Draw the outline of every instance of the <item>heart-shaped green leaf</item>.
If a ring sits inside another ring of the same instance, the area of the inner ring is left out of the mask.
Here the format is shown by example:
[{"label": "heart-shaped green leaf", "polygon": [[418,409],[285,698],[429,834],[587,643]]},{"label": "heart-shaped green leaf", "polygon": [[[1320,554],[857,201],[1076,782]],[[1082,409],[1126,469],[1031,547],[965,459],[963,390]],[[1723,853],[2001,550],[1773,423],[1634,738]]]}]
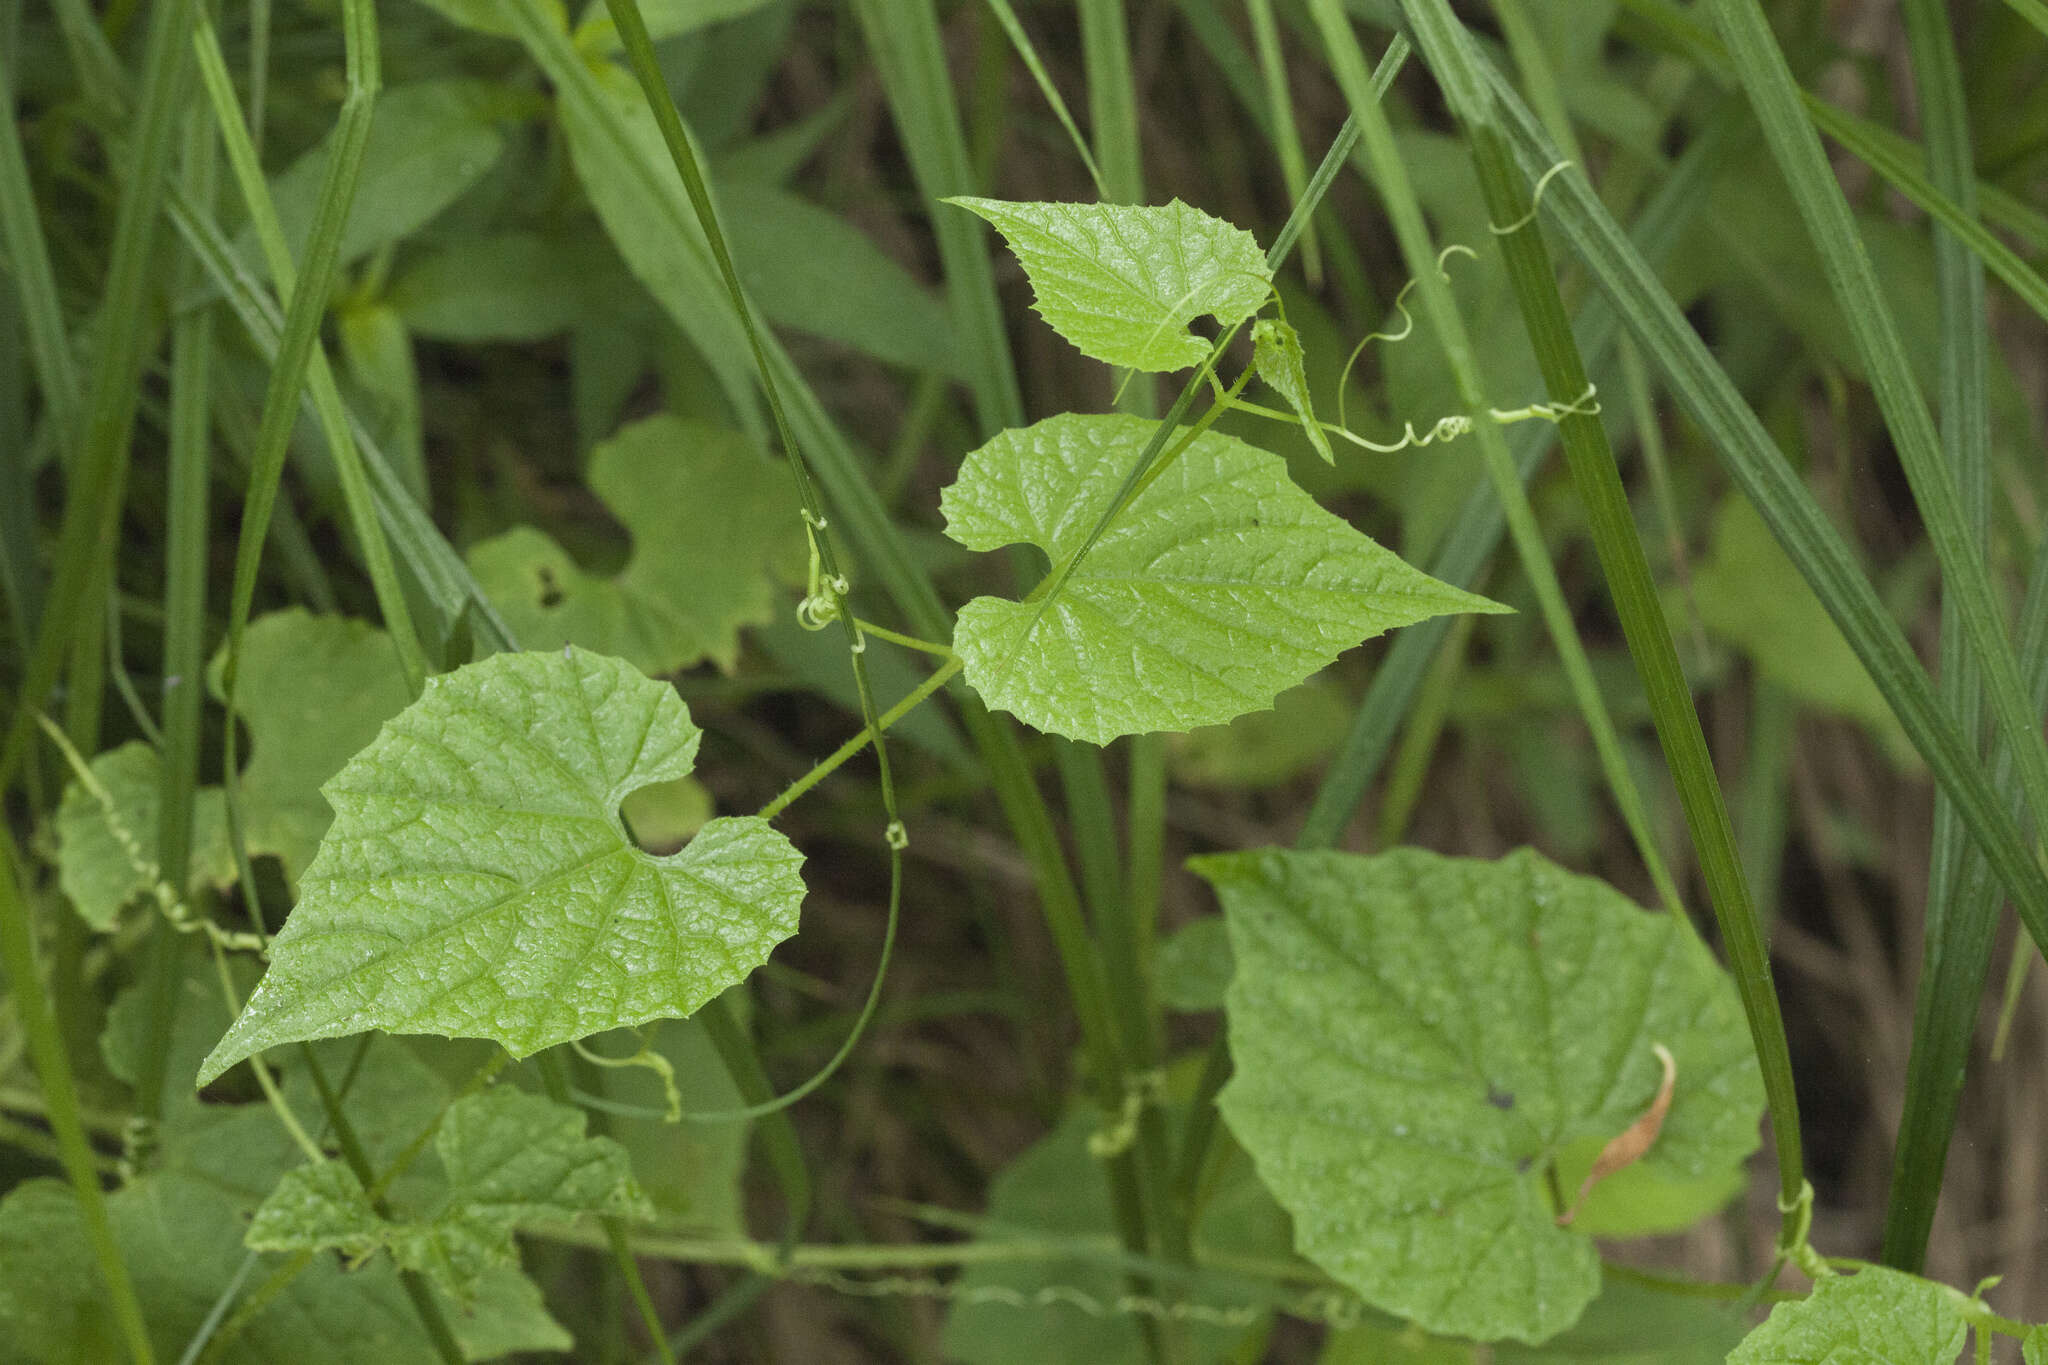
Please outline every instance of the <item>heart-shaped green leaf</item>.
[{"label": "heart-shaped green leaf", "polygon": [[618,814],[629,792],[690,773],[700,733],[675,691],[618,661],[567,647],[561,652],[499,655],[438,678],[322,789],[336,817],[301,885],[301,900],[272,946],[272,965],[240,1016],[201,1068],[202,1085],[251,1053],[282,1043],[380,1029],[493,1039],[518,1056],[602,1030],[688,1014],[747,974],[796,928],[803,891],[800,854],[758,817],[712,819],[678,854],[656,858],[635,847]]},{"label": "heart-shaped green leaf", "polygon": [[[1124,735],[1223,723],[1261,708],[1368,636],[1444,613],[1506,609],[1424,575],[1322,508],[1290,480],[1281,458],[1212,431],[1198,436],[1114,519],[1049,598],[1019,602],[983,596],[968,603],[957,618],[954,642],[968,681],[987,703],[1037,727],[1099,744]],[[942,500],[949,536],[971,548],[989,551],[1018,541],[1038,545],[1058,567],[1080,552],[1155,430],[1155,423],[1130,416],[1064,414],[996,437],[969,455]]]},{"label": "heart-shaped green leaf", "polygon": [[1688,932],[1670,918],[1645,912],[1602,882],[1568,873],[1527,849],[1497,861],[1446,858],[1414,848],[1372,857],[1270,850],[1197,858],[1189,864],[1219,891],[1237,966],[1225,1001],[1236,1074],[1220,1098],[1223,1113],[1279,1200],[1295,1217],[1298,1249],[1373,1305],[1443,1335],[1539,1342],[1570,1325],[1599,1290],[1599,1262],[1589,1236],[1557,1224],[1546,1171],[1560,1149],[1580,1138],[1619,1136],[1649,1109],[1663,1079],[1657,1045],[1676,1059],[1672,1105],[1641,1165],[1669,1177],[1696,1177],[1736,1166],[1757,1146],[1762,1087],[1733,985]]},{"label": "heart-shaped green leaf", "polygon": [[1032,282],[1036,306],[1044,320],[1083,353],[1110,364],[1164,373],[1202,363],[1211,343],[1189,333],[1187,323],[1206,314],[1225,327],[1244,321],[1267,300],[1273,277],[1256,240],[1245,231],[1176,200],[1163,207],[1062,203],[1016,203],[973,197],[947,199],[977,214],[1000,230]]}]

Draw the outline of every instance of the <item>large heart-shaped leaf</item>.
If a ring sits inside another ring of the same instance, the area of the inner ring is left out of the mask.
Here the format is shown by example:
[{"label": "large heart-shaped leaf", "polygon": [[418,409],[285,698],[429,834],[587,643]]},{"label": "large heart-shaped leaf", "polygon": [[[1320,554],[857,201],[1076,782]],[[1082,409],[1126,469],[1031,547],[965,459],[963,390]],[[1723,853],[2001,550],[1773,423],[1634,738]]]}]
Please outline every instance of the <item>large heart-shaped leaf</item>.
[{"label": "large heart-shaped leaf", "polygon": [[629,792],[690,773],[700,733],[672,688],[648,679],[623,662],[567,647],[560,652],[499,655],[438,678],[322,789],[336,817],[301,885],[301,901],[272,945],[271,966],[243,1012],[201,1068],[201,1084],[256,1051],[281,1043],[381,1029],[494,1039],[517,1056],[609,1028],[688,1014],[753,970],[796,926],[803,891],[800,854],[758,817],[712,819],[678,854],[655,858],[632,843],[618,813]]},{"label": "large heart-shaped leaf", "polygon": [[1873,1266],[1848,1276],[1832,1276],[1818,1281],[1807,1298],[1782,1304],[1727,1357],[1728,1365],[1803,1365],[1810,1361],[1830,1365],[1954,1365],[1969,1333],[1958,1293],[1941,1285],[1898,1271]]},{"label": "large heart-shaped leaf", "polygon": [[1016,203],[973,197],[947,199],[994,224],[1017,255],[1033,285],[1037,309],[1046,322],[1085,354],[1111,364],[1164,373],[1202,363],[1212,344],[1188,332],[1187,323],[1206,314],[1225,327],[1238,324],[1257,310],[1270,294],[1272,274],[1255,239],[1245,231],[1176,200],[1162,207],[1064,203]]},{"label": "large heart-shaped leaf", "polygon": [[1586,1234],[1558,1226],[1546,1171],[1561,1149],[1584,1136],[1617,1137],[1647,1111],[1663,1080],[1656,1045],[1675,1057],[1676,1087],[1667,1116],[1641,1164],[1668,1177],[1698,1177],[1738,1165],[1757,1144],[1763,1090],[1731,981],[1675,920],[1643,911],[1602,882],[1570,874],[1527,849],[1497,861],[1447,858],[1412,848],[1373,857],[1271,850],[1198,858],[1190,864],[1219,891],[1237,966],[1225,1001],[1236,1074],[1219,1100],[1227,1120],[1296,1224],[1298,1249],[1373,1305],[1446,1335],[1539,1342],[1570,1325],[1599,1290],[1599,1260]]},{"label": "large heart-shaped leaf", "polygon": [[[1452,612],[1506,610],[1417,571],[1318,505],[1288,478],[1283,460],[1230,437],[1202,433],[1113,521],[1049,598],[1019,602],[983,596],[968,603],[957,618],[954,642],[968,681],[988,704],[1042,728],[1100,744],[1122,735],[1220,724],[1262,707],[1363,639],[1395,627]],[[941,497],[950,537],[977,550],[1027,541],[1044,549],[1057,567],[1079,553],[1154,431],[1155,423],[1130,416],[1061,414],[1026,428],[1003,432],[967,457],[958,480]]]}]

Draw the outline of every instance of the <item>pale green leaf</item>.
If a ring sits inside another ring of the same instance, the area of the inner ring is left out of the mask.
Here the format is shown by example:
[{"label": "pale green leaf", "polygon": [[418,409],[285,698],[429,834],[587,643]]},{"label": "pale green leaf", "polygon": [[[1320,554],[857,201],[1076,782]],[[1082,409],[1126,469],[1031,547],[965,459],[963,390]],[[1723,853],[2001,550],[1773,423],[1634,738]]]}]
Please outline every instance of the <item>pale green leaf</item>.
[{"label": "pale green leaf", "polygon": [[737,660],[741,627],[769,621],[777,603],[775,576],[801,567],[804,539],[789,475],[736,434],[662,414],[626,427],[593,452],[587,481],[633,536],[633,556],[614,578],[586,574],[553,540],[534,528],[516,528],[471,548],[471,569],[522,644],[538,649],[572,643],[625,658],[647,673],[671,673],[708,658],[729,671]]},{"label": "pale green leaf", "polygon": [[1969,1333],[1958,1294],[1946,1287],[1885,1267],[1869,1267],[1852,1275],[1827,1277],[1817,1282],[1808,1298],[1783,1303],[1727,1357],[1728,1365],[1907,1365],[1954,1365]]},{"label": "pale green leaf", "polygon": [[[320,616],[295,608],[259,617],[246,631],[237,687],[237,709],[250,737],[240,783],[249,855],[275,855],[289,878],[296,881],[311,861],[332,814],[319,788],[354,754],[374,738],[380,725],[404,707],[410,696],[392,644],[385,632],[357,619]],[[219,696],[225,653],[214,658],[209,676]]]},{"label": "pale green leaf", "polygon": [[567,647],[561,652],[501,654],[438,678],[323,790],[337,817],[301,884],[300,902],[272,944],[270,968],[241,1015],[202,1067],[201,1084],[258,1050],[285,1042],[345,1035],[373,1028],[493,1039],[520,1057],[557,1043],[655,1018],[685,1016],[753,970],[796,926],[802,896],[801,857],[780,834],[755,817],[712,819],[679,854],[657,858],[634,847],[619,818],[620,803],[635,789],[690,773],[700,733],[671,687],[649,680],[622,662]]},{"label": "pale green leaf", "polygon": [[1501,1343],[1492,1348],[1491,1365],[1721,1365],[1746,1330],[1746,1319],[1728,1303],[1654,1289],[1610,1273],[1605,1279],[1600,1294],[1573,1326],[1538,1347]]},{"label": "pale green leaf", "polygon": [[1169,741],[1169,761],[1175,777],[1184,782],[1217,787],[1273,787],[1303,775],[1335,749],[1350,727],[1354,706],[1342,689],[1325,679],[1317,679],[1278,694],[1270,710],[1251,711],[1226,725],[1203,727]]},{"label": "pale green leaf", "polygon": [[2048,1325],[2039,1325],[2030,1329],[2023,1342],[2023,1365],[2048,1365]]},{"label": "pale green leaf", "polygon": [[[774,0],[639,0],[639,8],[650,37],[656,41],[686,33],[708,25],[739,17],[763,8]],[[578,46],[592,52],[620,50],[621,44],[604,0],[594,0],[585,10],[575,35]]]},{"label": "pale green leaf", "polygon": [[[1279,457],[1210,431],[1196,438],[1108,527],[1049,601],[975,598],[958,615],[954,640],[969,682],[987,703],[1039,727],[1098,744],[1129,734],[1220,724],[1262,707],[1366,637],[1439,614],[1506,609],[1425,576],[1323,509],[1291,482]],[[1024,429],[1005,431],[971,454],[941,500],[951,537],[975,550],[1028,541],[1046,551],[1056,567],[1080,552],[1154,430],[1154,423],[1130,416],[1061,414]]]},{"label": "pale green leaf", "polygon": [[[505,11],[520,0],[418,0],[425,6],[457,25],[496,36],[514,36],[515,30]],[[537,0],[554,28],[566,31],[567,23],[566,7],[562,0]]]},{"label": "pale green leaf", "polygon": [[614,252],[587,237],[558,239],[530,233],[509,233],[461,240],[420,254],[394,279],[386,299],[415,335],[449,341],[535,341],[566,331],[604,301],[605,290],[624,277]]},{"label": "pale green leaf", "polygon": [[1260,379],[1281,395],[1300,417],[1304,434],[1325,463],[1335,465],[1335,456],[1315,415],[1305,365],[1305,357],[1298,333],[1285,321],[1268,318],[1254,324],[1251,335],[1254,346],[1254,367]]},{"label": "pale green leaf", "polygon": [[1663,1077],[1654,1044],[1676,1056],[1677,1090],[1660,1135],[1640,1164],[1668,1176],[1699,1176],[1732,1168],[1756,1147],[1763,1092],[1732,983],[1670,918],[1644,912],[1604,883],[1569,874],[1527,849],[1492,862],[1400,849],[1377,857],[1270,850],[1197,858],[1189,864],[1219,891],[1237,966],[1226,1001],[1235,1075],[1219,1099],[1226,1119],[1296,1223],[1298,1249],[1373,1305],[1442,1335],[1540,1342],[1570,1325],[1599,1290],[1599,1258],[1585,1233],[1556,1225],[1545,1167],[1578,1138],[1618,1136],[1647,1109]]},{"label": "pale green leaf", "polygon": [[[158,862],[162,765],[156,750],[137,740],[96,756],[89,765],[92,786],[74,779],[67,787],[56,817],[60,885],[85,923],[102,932],[112,927],[120,911],[136,896],[152,892],[160,877]],[[188,891],[206,885],[225,888],[235,880],[222,795],[215,787],[196,793]]]},{"label": "pale green leaf", "polygon": [[964,365],[944,302],[844,218],[776,186],[738,181],[720,186],[721,217],[746,291],[770,321],[835,341],[886,362],[961,379]]},{"label": "pale green leaf", "polygon": [[582,1213],[647,1218],[653,1211],[635,1184],[626,1151],[607,1137],[586,1137],[584,1113],[506,1085],[453,1103],[434,1137],[443,1177],[435,1205],[416,1218],[387,1219],[378,1213],[348,1165],[332,1160],[289,1170],[254,1215],[246,1239],[252,1249],[283,1252],[337,1249],[354,1262],[386,1249],[401,1268],[425,1272],[439,1289],[460,1304],[473,1304],[488,1272],[518,1265],[514,1230],[528,1224],[569,1222]]},{"label": "pale green leaf", "polygon": [[[369,252],[406,237],[436,217],[489,171],[504,147],[495,121],[509,111],[493,85],[471,80],[435,80],[396,86],[380,94],[363,159],[361,176],[339,247],[343,266]],[[280,225],[295,258],[302,254],[314,222],[332,139],[306,152],[274,180],[271,187]],[[244,260],[260,271],[261,256],[253,229],[245,228],[235,243]]]},{"label": "pale green leaf", "polygon": [[999,229],[1032,282],[1037,310],[1048,324],[1084,353],[1109,364],[1166,373],[1202,363],[1211,343],[1188,332],[1188,323],[1206,314],[1227,328],[1251,316],[1269,297],[1272,275],[1257,241],[1246,231],[1176,200],[1163,207],[1064,203],[1016,203],[965,196],[946,200],[974,212]]},{"label": "pale green leaf", "polygon": [[1808,705],[1863,722],[1885,743],[1887,751],[1904,761],[1913,761],[1911,746],[1878,688],[1821,604],[1747,498],[1730,494],[1716,511],[1711,553],[1693,572],[1691,590],[1702,623],[1710,633],[1744,651],[1765,677]]},{"label": "pale green leaf", "polygon": [[[246,1206],[210,1181],[168,1169],[129,1184],[108,1198],[109,1215],[160,1360],[175,1361],[228,1287],[243,1271]],[[0,1358],[56,1365],[124,1359],[71,1190],[55,1181],[37,1180],[18,1185],[0,1205],[0,1353]],[[319,1259],[298,1274],[248,1320],[220,1359],[222,1365],[361,1365],[438,1365],[440,1359],[389,1265],[350,1271],[332,1259]],[[450,1303],[447,1319],[470,1359],[484,1359],[513,1350],[564,1350],[571,1344],[566,1333],[547,1315],[531,1282],[514,1269],[487,1276],[470,1312]],[[267,1256],[254,1271],[258,1284],[284,1262]]]},{"label": "pale green leaf", "polygon": [[1153,967],[1159,1001],[1168,1008],[1185,1012],[1197,1012],[1222,1008],[1234,967],[1226,926],[1220,916],[1203,916],[1185,925],[1159,943]]},{"label": "pale green leaf", "polygon": [[1477,1365],[1477,1349],[1470,1343],[1434,1337],[1410,1325],[1387,1327],[1369,1323],[1331,1332],[1317,1361],[1317,1365]]}]

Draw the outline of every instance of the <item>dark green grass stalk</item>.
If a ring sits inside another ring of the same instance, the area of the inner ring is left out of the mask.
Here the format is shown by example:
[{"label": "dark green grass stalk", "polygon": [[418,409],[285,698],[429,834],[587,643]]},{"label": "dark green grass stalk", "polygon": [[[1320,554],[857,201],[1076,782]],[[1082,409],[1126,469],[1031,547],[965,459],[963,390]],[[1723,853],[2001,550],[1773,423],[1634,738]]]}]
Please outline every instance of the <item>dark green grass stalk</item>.
[{"label": "dark green grass stalk", "polygon": [[17,858],[10,834],[0,828],[0,966],[12,984],[11,995],[45,1101],[45,1115],[55,1135],[65,1169],[77,1197],[86,1238],[131,1361],[145,1365],[155,1359],[146,1324],[109,1221],[93,1154],[84,1130],[69,1058],[40,975],[28,907],[17,878]]},{"label": "dark green grass stalk", "polygon": [[[517,648],[508,627],[474,580],[460,554],[453,549],[380,450],[364,422],[345,406],[323,354],[316,346],[309,366],[305,407],[325,432],[345,426],[364,462],[380,514],[392,539],[393,551],[458,644],[466,634],[470,646],[484,653]],[[168,212],[188,250],[226,302],[261,357],[274,365],[281,345],[284,315],[259,280],[249,273],[213,216],[174,190]],[[280,501],[273,515],[273,537],[304,544],[304,534],[287,502]],[[217,414],[226,423],[236,409],[223,404]],[[332,593],[314,593],[310,582],[306,589],[316,602]],[[305,567],[316,574],[321,568],[317,560],[308,560]]]},{"label": "dark green grass stalk", "polygon": [[[1308,171],[1300,135],[1294,117],[1292,95],[1288,85],[1285,50],[1270,0],[1248,0],[1247,7],[1271,128],[1270,135],[1290,198],[1299,201],[1304,193]],[[1319,238],[1312,219],[1304,231],[1301,252],[1304,275],[1312,289],[1320,289],[1323,275]]]},{"label": "dark green grass stalk", "polygon": [[1077,0],[1094,152],[1111,202],[1143,203],[1143,181],[1136,95],[1123,0]]},{"label": "dark green grass stalk", "polygon": [[[270,251],[274,286],[286,310],[278,356],[271,367],[243,510],[228,610],[227,656],[222,679],[225,706],[233,712],[241,649],[291,435],[338,267],[341,239],[357,184],[381,82],[381,54],[372,0],[354,0],[343,7],[347,85],[303,258],[295,267],[282,252],[265,186],[251,175],[247,156],[235,154],[248,135],[230,99],[222,99],[224,66],[208,83],[252,221],[272,220],[272,230],[262,234]],[[430,670],[390,550],[350,440],[344,438],[335,449],[336,463],[385,626],[411,690],[416,694]],[[207,67],[222,67],[210,25],[203,22],[193,37]],[[234,808],[234,727],[229,726],[227,768],[231,816]]]},{"label": "dark green grass stalk", "polygon": [[[1453,625],[1446,617],[1405,628],[1396,636],[1323,779],[1295,843],[1297,848],[1334,847],[1368,792],[1438,648]],[[1634,236],[1646,258],[1660,262],[1678,245],[1739,132],[1732,111],[1711,119],[1707,131],[1686,150],[1640,215]],[[1501,506],[1490,485],[1472,491],[1428,568],[1433,577],[1460,587],[1471,587],[1498,544],[1505,522]],[[1586,304],[1579,330],[1596,371],[1606,364],[1621,334],[1619,317],[1603,298]],[[1548,426],[1531,423],[1508,433],[1518,476],[1525,484],[1557,438]]]},{"label": "dark green grass stalk", "polygon": [[[1012,729],[964,691],[956,691],[963,720],[981,753],[1004,816],[1035,872],[1036,888],[1081,1026],[1091,1083],[1099,1101],[1112,1110],[1120,1106],[1130,1065],[1128,995],[1114,988],[1104,946],[1091,934],[1056,830]],[[976,192],[958,109],[944,64],[935,14],[927,0],[885,3],[863,0],[856,9],[922,196],[934,203],[950,194]],[[968,339],[978,424],[985,433],[1023,424],[1023,415],[982,223],[972,215],[941,210],[934,219],[952,314]],[[1118,1227],[1128,1246],[1145,1245],[1144,1205],[1133,1160],[1125,1153],[1106,1165]],[[1061,758],[1071,800],[1100,797],[1100,833],[1113,831],[1099,756],[1067,749]],[[1109,894],[1120,899],[1113,836],[1080,849],[1098,914]],[[918,626],[936,638],[950,633],[942,611]]]},{"label": "dark green grass stalk", "polygon": [[[1611,299],[1664,377],[1665,385],[1699,427],[1844,634],[1933,773],[1955,801],[2037,942],[2048,942],[2048,887],[2009,808],[1994,793],[1976,753],[1937,698],[1923,667],[1848,546],[1632,244],[1581,177],[1568,174],[1553,179],[1539,208],[1604,293]],[[1484,70],[1506,135],[1525,176],[1538,177],[1555,165],[1559,156],[1506,79],[1489,66]]]},{"label": "dark green grass stalk", "polygon": [[[1979,251],[1994,272],[2002,274],[2018,260],[1926,179],[1924,149],[1896,132],[1858,118],[1803,89],[1798,95],[1814,125]],[[1670,0],[1622,0],[1629,14],[1669,50],[1690,60],[1726,87],[1735,80],[1729,55],[1712,30]],[[2048,215],[1992,184],[1979,179],[1975,190],[1986,222],[2015,235],[2036,252],[2048,251]],[[2035,285],[2010,281],[2025,296],[2038,293]]]},{"label": "dark green grass stalk", "polygon": [[[976,182],[951,82],[933,0],[855,0],[854,8],[921,195],[933,205],[949,196],[980,193],[983,187]],[[988,434],[1023,423],[1023,406],[991,265],[986,224],[972,213],[937,211],[932,222],[953,321],[965,357],[979,428]]]},{"label": "dark green grass stalk", "polygon": [[[1799,1122],[1788,1043],[1763,939],[1738,856],[1734,833],[1604,425],[1597,416],[1573,413],[1559,423],[1560,438],[1631,656],[1648,697],[1655,727],[1679,796],[1748,1023],[1763,1078],[1779,1168],[1781,1209],[1798,1208],[1805,1182]],[[1493,122],[1491,100],[1479,70],[1469,62],[1464,31],[1443,0],[1404,0],[1404,9],[1426,58],[1464,128],[1490,217],[1500,227],[1521,224],[1498,237],[1526,329],[1553,402],[1572,403],[1588,392],[1591,382],[1574,339],[1539,224],[1530,219],[1531,198]]]},{"label": "dark green grass stalk", "polygon": [[4,744],[0,744],[0,794],[5,792],[34,739],[36,714],[48,698],[76,635],[96,642],[115,550],[132,433],[149,337],[149,271],[186,77],[184,34],[191,21],[194,0],[166,0],[154,9],[144,49],[140,92],[124,152],[119,158],[121,190],[98,316],[101,320],[77,456],[72,460],[55,564],[35,642]]},{"label": "dark green grass stalk", "polygon": [[[782,403],[780,385],[732,260],[693,149],[662,78],[643,19],[634,0],[607,0],[607,7],[622,40],[635,77],[661,131],[752,352],[759,378],[796,486],[805,520],[820,532],[813,539],[827,582],[845,582],[830,535],[822,533],[828,519],[803,448],[798,443]],[[882,804],[888,823],[892,929],[902,873],[902,830],[889,761],[863,656],[864,643],[850,610],[839,611],[839,622],[849,653],[864,728],[873,735]],[[800,1186],[790,1184],[792,1176],[777,1165],[793,1205]],[[792,1221],[792,1239],[801,1228]]]},{"label": "dark green grass stalk", "polygon": [[[78,375],[58,296],[55,275],[32,190],[10,79],[11,54],[0,50],[0,108],[7,113],[0,130],[0,244],[4,244],[20,320],[43,400],[44,416],[61,450],[71,451],[80,433],[81,400]],[[31,624],[24,622],[20,630],[27,636]]]},{"label": "dark green grass stalk", "polygon": [[[1936,792],[1922,966],[1881,1257],[1896,1268],[1919,1271],[1932,1223],[1979,1003],[1988,975],[1999,906],[1995,885],[1952,800]],[[1968,530],[1979,543],[1987,543],[1990,523],[1988,383],[1989,343],[1983,263],[1953,233],[1937,225],[1934,234],[1940,356],[1940,418],[1944,451]],[[1907,0],[1903,11],[1917,90],[1929,178],[1966,214],[1975,212],[1975,172],[1962,74],[1945,6],[1932,0]],[[1983,705],[1977,665],[1966,649],[1958,602],[1943,594],[1939,677],[1941,700],[1953,711],[1967,739],[1981,733]]]},{"label": "dark green grass stalk", "polygon": [[[208,555],[212,361],[216,337],[214,308],[208,305],[174,316],[171,326],[170,396],[161,705],[163,709],[158,838],[159,878],[182,897],[187,887],[201,739]],[[151,928],[146,1008],[151,1024],[136,1082],[138,1110],[151,1120],[159,1116],[175,1022],[182,957],[182,935],[159,917]],[[215,145],[210,114],[197,99],[186,111],[181,187],[202,204],[212,202],[215,191]],[[190,298],[201,277],[197,265],[186,256],[175,273],[176,297]]]},{"label": "dark green grass stalk", "polygon": [[1375,131],[1390,128],[1381,112],[1369,118],[1354,103],[1369,94],[1364,55],[1338,11],[1318,7],[1312,10],[1335,60],[1341,52],[1340,83],[1353,100],[1371,173],[1388,202],[1402,249],[1427,314],[1432,317],[1448,367],[1472,421],[1472,436],[1495,496],[1504,510],[1509,534],[1590,735],[1611,795],[1666,908],[1682,915],[1682,902],[1656,841],[1609,712],[1597,686],[1547,548],[1502,431],[1488,416],[1490,400],[1418,209],[1395,205],[1400,195],[1408,193],[1405,170],[1389,163],[1391,131],[1383,147],[1376,142]]},{"label": "dark green grass stalk", "polygon": [[1844,196],[1802,106],[1789,69],[1755,0],[1715,0],[1714,14],[1735,67],[1823,263],[1942,568],[1945,598],[1952,600],[1984,679],[1996,735],[2013,749],[2020,781],[2036,821],[2048,821],[2048,744],[2026,698],[2026,688],[2003,623],[2008,610],[1994,588],[1944,459],[1934,422],[1910,372],[1901,339]]}]

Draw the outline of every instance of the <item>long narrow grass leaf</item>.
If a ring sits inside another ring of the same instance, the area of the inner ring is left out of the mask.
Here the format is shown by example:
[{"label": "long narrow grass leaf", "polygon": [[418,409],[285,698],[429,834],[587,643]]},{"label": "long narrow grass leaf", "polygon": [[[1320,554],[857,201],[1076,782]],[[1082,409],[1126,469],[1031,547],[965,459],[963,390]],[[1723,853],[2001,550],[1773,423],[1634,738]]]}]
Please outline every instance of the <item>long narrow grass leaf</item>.
[{"label": "long narrow grass leaf", "polygon": [[1902,340],[1840,186],[1802,106],[1791,73],[1756,0],[1715,0],[1713,12],[1769,145],[1815,245],[1903,467],[1943,573],[1944,592],[1951,596],[1983,675],[1993,720],[2002,741],[2014,747],[2019,775],[2036,820],[2048,821],[2048,743],[2027,704],[2025,687],[2004,624],[2007,612],[1990,580],[1979,541],[1974,537],[1944,460],[1933,419],[1911,373]]},{"label": "long narrow grass leaf", "polygon": [[[1974,838],[1986,852],[2037,942],[2048,943],[2048,881],[2034,862],[2011,811],[1995,796],[1975,752],[1943,705],[1907,641],[1848,547],[1735,387],[1583,177],[1568,172],[1553,179],[1539,207],[1662,370],[1668,388],[1706,435],[1712,447],[1826,607],[1935,775],[1961,809]],[[1559,156],[1505,77],[1489,66],[1487,72],[1506,134],[1525,175],[1533,179],[1555,167]]]},{"label": "long narrow grass leaf", "polygon": [[155,1359],[147,1326],[108,1217],[95,1158],[84,1129],[70,1061],[40,973],[28,907],[17,878],[18,857],[10,835],[0,829],[0,968],[9,980],[15,1017],[28,1045],[44,1098],[46,1115],[55,1134],[64,1167],[78,1201],[85,1234],[128,1356],[137,1365],[146,1365]]},{"label": "long narrow grass leaf", "polygon": [[[1780,1174],[1780,1205],[1796,1207],[1805,1181],[1800,1128],[1788,1043],[1765,943],[1741,868],[1732,825],[1604,426],[1596,416],[1573,410],[1559,421],[1559,434],[1624,636],[1649,700],[1656,731],[1681,802],[1762,1071]],[[1493,103],[1464,31],[1443,0],[1404,0],[1404,11],[1463,124],[1488,210],[1496,224],[1521,225],[1501,231],[1500,246],[1523,319],[1553,403],[1577,405],[1592,386],[1574,338],[1539,226],[1530,215],[1531,198],[1493,121]]]}]

